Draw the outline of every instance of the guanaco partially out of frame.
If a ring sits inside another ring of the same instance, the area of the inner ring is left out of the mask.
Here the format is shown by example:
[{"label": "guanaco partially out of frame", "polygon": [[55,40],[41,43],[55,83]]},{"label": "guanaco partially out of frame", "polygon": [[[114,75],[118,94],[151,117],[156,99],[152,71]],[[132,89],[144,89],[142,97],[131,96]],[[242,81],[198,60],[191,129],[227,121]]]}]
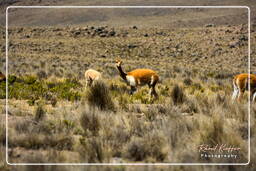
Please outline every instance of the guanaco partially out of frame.
[{"label": "guanaco partially out of frame", "polygon": [[6,79],[6,76],[0,71],[0,82],[3,81],[7,80]]},{"label": "guanaco partially out of frame", "polygon": [[233,84],[234,92],[233,90],[232,100],[238,99],[238,101],[240,101],[243,94],[246,90],[248,91],[249,86],[247,85],[250,85],[250,93],[249,91],[252,101],[255,101],[256,95],[256,75],[254,74],[250,74],[244,73],[242,74],[236,75],[233,79]]}]

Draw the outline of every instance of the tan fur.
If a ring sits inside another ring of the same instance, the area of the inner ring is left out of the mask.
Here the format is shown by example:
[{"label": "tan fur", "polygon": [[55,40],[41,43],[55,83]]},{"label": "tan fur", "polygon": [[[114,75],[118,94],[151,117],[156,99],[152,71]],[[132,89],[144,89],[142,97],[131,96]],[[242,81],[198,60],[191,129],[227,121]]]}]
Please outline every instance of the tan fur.
[{"label": "tan fur", "polygon": [[132,71],[127,73],[127,75],[133,76],[135,79],[137,87],[138,86],[142,85],[149,84],[152,82],[152,75],[153,77],[153,82],[157,82],[159,80],[159,76],[156,73],[156,72],[150,69],[136,69]]},{"label": "tan fur", "polygon": [[91,86],[94,81],[97,80],[101,79],[101,77],[102,77],[100,72],[97,71],[92,69],[89,69],[85,72],[86,86]]},{"label": "tan fur", "polygon": [[[139,86],[148,85],[150,89],[150,93],[151,97],[153,94],[156,98],[158,96],[155,90],[155,86],[159,80],[159,77],[156,72],[150,69],[136,69],[134,70],[127,73],[126,74],[125,72],[127,80],[126,78],[127,83],[128,84],[131,86],[131,93],[133,93],[136,89]],[[116,60],[116,66],[120,68],[119,69],[121,68],[122,62],[121,60]],[[131,77],[134,78],[135,83],[130,79]],[[121,72],[120,70],[118,71]],[[122,75],[121,73],[119,74]],[[123,79],[125,79],[124,77]]]},{"label": "tan fur", "polygon": [[238,99],[238,101],[240,101],[243,95],[246,90],[248,91],[248,82],[250,85],[250,91],[251,99],[254,100],[255,100],[256,92],[256,75],[252,74],[251,73],[249,78],[249,74],[245,73],[242,74],[236,75],[233,79],[233,84],[234,90],[232,98],[233,100]]}]

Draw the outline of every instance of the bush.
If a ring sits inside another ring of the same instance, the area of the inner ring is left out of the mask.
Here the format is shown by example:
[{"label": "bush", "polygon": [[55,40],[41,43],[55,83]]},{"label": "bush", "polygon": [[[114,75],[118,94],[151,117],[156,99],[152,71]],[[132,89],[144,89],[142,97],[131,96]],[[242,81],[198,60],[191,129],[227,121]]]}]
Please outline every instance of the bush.
[{"label": "bush", "polygon": [[78,81],[79,80],[73,79],[67,79],[63,82],[59,82],[55,83],[49,82],[46,83],[49,91],[56,95],[57,97],[61,99],[65,99],[70,101],[74,101],[79,100],[81,99],[81,95],[80,93],[76,91],[71,91],[74,89],[76,89],[82,86]]},{"label": "bush", "polygon": [[102,110],[113,110],[115,109],[114,104],[110,95],[108,87],[106,86],[104,82],[100,81],[95,81],[92,87],[88,88],[86,94],[86,99],[89,105],[95,107],[97,107]]},{"label": "bush", "polygon": [[168,145],[166,140],[162,134],[160,134],[160,135],[156,132],[148,134],[147,135],[141,138],[142,137],[136,137],[131,140],[127,145],[126,147],[125,156],[126,157],[131,160],[136,161],[143,161],[145,160],[151,162],[157,161],[158,162],[162,162],[167,158],[168,152]]},{"label": "bush", "polygon": [[185,100],[185,96],[182,88],[181,88],[177,85],[176,84],[172,90],[171,95],[172,101],[173,99],[174,104],[182,104]]},{"label": "bush", "polygon": [[35,117],[35,121],[38,122],[45,118],[46,113],[45,110],[44,110],[42,105],[40,104],[39,104],[36,109]]},{"label": "bush", "polygon": [[194,82],[189,78],[185,78],[183,81],[184,84],[188,86],[192,84]]},{"label": "bush", "polygon": [[94,136],[98,135],[98,133],[100,129],[101,125],[99,116],[95,113],[95,110],[91,111],[88,110],[83,112],[81,117],[80,119],[80,123],[85,132],[90,131]]},{"label": "bush", "polygon": [[37,80],[38,79],[34,76],[27,76],[23,78],[24,82],[27,84],[34,84]]},{"label": "bush", "polygon": [[47,73],[44,71],[39,71],[38,73],[37,71],[37,76],[39,79],[43,79],[47,78]]},{"label": "bush", "polygon": [[227,129],[225,132],[224,125],[224,121],[222,117],[218,114],[215,112],[221,112],[219,108],[219,111],[214,112],[214,114],[212,114],[212,118],[211,122],[203,123],[201,123],[201,129],[204,130],[200,133],[200,137],[201,143],[212,145],[221,144],[233,144],[231,145],[240,144],[236,142],[239,142],[236,135],[234,136],[233,134],[232,136],[227,133]]},{"label": "bush", "polygon": [[82,158],[84,158],[85,161],[89,163],[100,163],[104,162],[105,159],[108,158],[108,152],[104,146],[101,139],[98,137],[93,137],[88,139],[82,138],[80,139],[80,143],[82,147],[83,148],[79,151]]},{"label": "bush", "polygon": [[5,144],[6,137],[5,134],[5,129],[4,125],[0,125],[0,144],[3,145]]},{"label": "bush", "polygon": [[0,99],[5,99],[6,97],[6,83],[7,82],[3,81],[1,82],[0,83]]},{"label": "bush", "polygon": [[13,75],[9,75],[8,78],[8,83],[11,84],[15,82],[17,78],[17,77]]}]

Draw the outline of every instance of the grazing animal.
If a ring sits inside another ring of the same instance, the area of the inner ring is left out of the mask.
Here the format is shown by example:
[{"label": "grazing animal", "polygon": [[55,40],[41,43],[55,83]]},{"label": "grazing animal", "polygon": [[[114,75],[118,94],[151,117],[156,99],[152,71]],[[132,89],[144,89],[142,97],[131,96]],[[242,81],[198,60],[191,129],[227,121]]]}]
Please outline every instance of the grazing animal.
[{"label": "grazing animal", "polygon": [[0,82],[3,81],[7,80],[6,79],[6,76],[1,72],[0,73]]},{"label": "grazing animal", "polygon": [[94,81],[97,80],[101,79],[101,77],[102,77],[100,72],[97,71],[92,69],[88,69],[85,73],[86,85],[86,87],[91,86]]},{"label": "grazing animal", "polygon": [[232,97],[232,100],[238,99],[238,101],[240,101],[242,96],[246,89],[248,92],[248,82],[250,85],[250,94],[252,101],[255,101],[256,95],[256,75],[252,74],[243,73],[243,74],[236,75],[233,79],[233,85],[234,89]]},{"label": "grazing animal", "polygon": [[150,69],[136,69],[127,73],[125,73],[122,69],[122,61],[120,60],[116,60],[116,66],[122,79],[131,87],[130,94],[133,94],[138,86],[148,85],[150,89],[149,93],[152,97],[153,94],[155,97],[158,97],[157,92],[156,94],[155,87],[156,85],[159,80],[159,77],[156,72]]}]

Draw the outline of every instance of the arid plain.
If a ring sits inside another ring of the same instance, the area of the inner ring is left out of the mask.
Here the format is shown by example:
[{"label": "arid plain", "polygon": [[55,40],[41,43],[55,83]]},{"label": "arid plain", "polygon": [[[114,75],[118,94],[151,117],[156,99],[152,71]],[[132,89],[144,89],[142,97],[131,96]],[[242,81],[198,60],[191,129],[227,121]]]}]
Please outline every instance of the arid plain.
[{"label": "arid plain", "polygon": [[[9,47],[8,56],[9,78],[8,82],[9,96],[8,122],[9,162],[13,163],[26,162],[39,162],[46,163],[50,162],[101,163],[188,163],[201,162],[205,163],[220,162],[245,163],[248,159],[248,106],[246,94],[240,103],[230,101],[233,89],[232,80],[234,75],[248,71],[248,29],[246,11],[236,21],[214,20],[207,18],[198,22],[198,27],[193,24],[193,20],[183,21],[179,24],[167,25],[154,25],[160,17],[158,12],[154,21],[154,9],[150,20],[133,22],[134,18],[128,17],[128,25],[116,18],[113,22],[91,21],[85,24],[47,25],[32,24],[28,26],[15,25],[13,21],[8,31],[9,35]],[[123,63],[123,68],[126,72],[139,68],[148,68],[156,71],[161,79],[155,87],[159,97],[153,100],[149,98],[147,86],[139,88],[133,95],[129,95],[129,87],[123,82],[115,65],[115,59],[121,59]],[[203,144],[213,146],[224,144],[241,148],[236,154],[237,158],[209,158],[202,157],[198,147]],[[103,79],[90,88],[85,87],[84,73],[89,67],[102,73]],[[5,119],[5,81],[0,83],[1,111],[1,120]],[[254,135],[255,129],[254,122],[256,108],[252,104],[251,109],[251,138],[255,139]],[[1,142],[5,143],[5,126],[1,124],[0,135]],[[196,9],[188,12],[197,16],[207,12]],[[1,57],[1,67],[3,73],[6,64],[6,59]],[[252,29],[251,36],[251,42],[255,43],[256,34]],[[1,44],[1,56],[5,57],[5,45]],[[163,20],[168,21],[169,13],[163,11]],[[256,64],[253,58],[251,60],[252,72]],[[5,30],[1,27],[1,37],[5,38]],[[255,56],[255,47],[252,47],[252,56]],[[2,168],[9,169],[4,163]],[[1,145],[0,149],[5,149],[5,145]]]}]

